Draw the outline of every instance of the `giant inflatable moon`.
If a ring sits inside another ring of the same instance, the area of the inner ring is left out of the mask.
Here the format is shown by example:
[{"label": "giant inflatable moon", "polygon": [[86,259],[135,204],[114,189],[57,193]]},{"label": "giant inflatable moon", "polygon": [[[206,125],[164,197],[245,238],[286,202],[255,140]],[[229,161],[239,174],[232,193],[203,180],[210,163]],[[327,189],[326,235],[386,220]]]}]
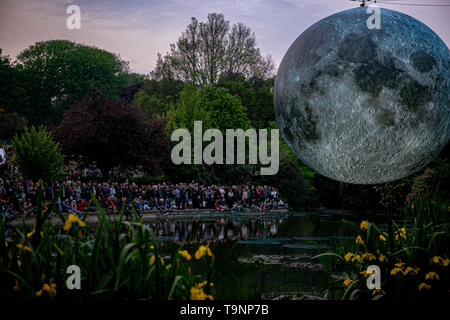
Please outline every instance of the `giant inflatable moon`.
[{"label": "giant inflatable moon", "polygon": [[372,184],[388,182],[408,176],[426,166],[445,146],[450,136],[449,77],[449,49],[435,33],[421,22],[405,14],[381,8],[381,29],[369,29],[367,23],[372,14],[367,12],[367,8],[356,8],[337,13],[316,23],[299,36],[287,51],[279,67],[274,88],[275,115],[284,139],[302,162],[323,175],[339,181],[358,184]]}]

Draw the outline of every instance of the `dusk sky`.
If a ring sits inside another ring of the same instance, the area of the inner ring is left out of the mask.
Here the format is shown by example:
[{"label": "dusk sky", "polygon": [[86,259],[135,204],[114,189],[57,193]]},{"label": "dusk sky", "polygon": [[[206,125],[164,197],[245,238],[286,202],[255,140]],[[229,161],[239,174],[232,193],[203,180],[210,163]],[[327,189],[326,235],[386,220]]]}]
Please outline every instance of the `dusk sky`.
[{"label": "dusk sky", "polygon": [[[359,3],[346,0],[146,0],[128,0],[124,1],[114,0],[0,0],[0,48],[14,60],[17,54],[35,42],[56,39],[65,39],[98,47],[119,54],[123,60],[129,61],[131,70],[140,73],[147,74],[154,68],[158,51],[164,53],[168,51],[170,43],[174,43],[188,24],[193,16],[203,22],[209,12],[223,13],[231,24],[241,22],[248,26],[255,32],[258,45],[264,55],[271,54],[278,65],[292,42],[312,24],[329,15],[347,9],[357,7]],[[450,42],[450,7],[401,5],[378,3],[379,7],[393,9],[414,17],[427,25],[439,35],[448,46]],[[79,5],[81,12],[81,30],[69,30],[66,26],[67,17],[66,8],[71,4]],[[396,3],[417,4],[439,4],[450,5],[450,0],[397,0]]]}]

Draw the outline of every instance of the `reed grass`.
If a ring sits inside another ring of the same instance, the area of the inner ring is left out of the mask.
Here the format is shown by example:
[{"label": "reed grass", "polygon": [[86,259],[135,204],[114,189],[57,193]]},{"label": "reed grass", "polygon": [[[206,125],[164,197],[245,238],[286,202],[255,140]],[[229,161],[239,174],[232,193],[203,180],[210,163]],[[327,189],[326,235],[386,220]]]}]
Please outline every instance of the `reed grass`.
[{"label": "reed grass", "polygon": [[[69,215],[59,212],[55,201],[48,204],[46,210],[41,197],[38,198],[38,208],[33,229],[27,227],[23,221],[14,231],[13,238],[7,241],[5,234],[7,226],[5,221],[0,221],[0,298],[10,300],[49,300],[79,299],[83,300],[100,299],[119,299],[124,300],[157,299],[168,300],[201,299],[210,298],[210,281],[214,267],[214,257],[208,246],[201,246],[196,255],[183,251],[179,247],[169,244],[162,246],[149,227],[145,226],[133,209],[133,221],[124,221],[124,207],[120,212],[118,220],[112,219],[93,197],[88,207],[95,203],[98,223],[95,227],[85,225],[83,221],[88,215],[87,208],[81,219],[77,219],[75,215]],[[66,282],[69,276],[66,269],[71,265],[78,265],[81,271],[81,289],[68,289]],[[63,224],[65,228],[55,228],[49,218],[50,213],[56,214]],[[166,251],[170,257],[164,258]],[[192,270],[198,272],[193,275]]]}]

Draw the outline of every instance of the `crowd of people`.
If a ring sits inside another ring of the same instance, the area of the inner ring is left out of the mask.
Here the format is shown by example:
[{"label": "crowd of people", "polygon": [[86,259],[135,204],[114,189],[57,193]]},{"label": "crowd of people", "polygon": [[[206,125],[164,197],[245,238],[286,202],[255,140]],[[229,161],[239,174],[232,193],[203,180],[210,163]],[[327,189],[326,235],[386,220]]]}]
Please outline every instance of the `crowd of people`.
[{"label": "crowd of people", "polygon": [[0,212],[3,217],[10,220],[20,213],[27,215],[32,215],[36,213],[37,195],[41,187],[43,191],[43,200],[48,203],[56,199],[58,209],[62,212],[81,214],[87,206],[94,204],[90,201],[94,196],[102,207],[113,213],[118,212],[124,206],[126,216],[131,215],[133,207],[138,213],[145,211],[155,210],[159,212],[169,212],[173,210],[184,210],[207,209],[215,211],[262,211],[275,208],[286,207],[286,202],[281,199],[277,189],[269,186],[259,186],[247,184],[230,186],[208,185],[195,182],[187,183],[170,183],[166,182],[140,185],[127,180],[123,182],[101,182],[83,179],[79,170],[68,170],[65,180],[61,182],[57,181],[45,184],[40,181],[25,180],[20,174],[18,168],[7,162],[0,168]]}]

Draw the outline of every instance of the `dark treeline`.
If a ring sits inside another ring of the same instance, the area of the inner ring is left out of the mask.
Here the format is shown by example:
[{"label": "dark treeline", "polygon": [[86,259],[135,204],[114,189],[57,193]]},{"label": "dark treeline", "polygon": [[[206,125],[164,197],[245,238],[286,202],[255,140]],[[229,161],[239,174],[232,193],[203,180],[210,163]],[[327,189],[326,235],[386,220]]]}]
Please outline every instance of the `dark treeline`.
[{"label": "dark treeline", "polygon": [[356,209],[378,210],[389,206],[402,207],[416,195],[434,192],[439,184],[439,197],[449,200],[450,167],[448,163],[448,147],[426,168],[415,175],[393,183],[375,186],[354,185],[336,182],[313,172],[299,161],[282,140],[280,146],[280,170],[275,176],[260,176],[258,165],[173,165],[170,159],[170,133],[177,128],[192,128],[194,120],[203,120],[203,129],[216,128],[223,130],[230,128],[276,128],[273,104],[274,62],[270,56],[263,57],[256,45],[256,37],[247,26],[239,23],[231,25],[222,15],[213,13],[203,23],[194,18],[167,53],[158,55],[155,69],[146,76],[130,72],[128,62],[121,60],[119,55],[98,48],[61,40],[39,42],[22,51],[14,61],[0,53],[0,143],[8,146],[14,134],[20,134],[25,126],[45,125],[49,128],[67,160],[74,160],[87,165],[95,162],[106,180],[111,171],[117,169],[127,172],[131,176],[136,169],[152,181],[188,182],[193,180],[208,184],[234,185],[244,183],[275,186],[294,209],[315,206]]}]

